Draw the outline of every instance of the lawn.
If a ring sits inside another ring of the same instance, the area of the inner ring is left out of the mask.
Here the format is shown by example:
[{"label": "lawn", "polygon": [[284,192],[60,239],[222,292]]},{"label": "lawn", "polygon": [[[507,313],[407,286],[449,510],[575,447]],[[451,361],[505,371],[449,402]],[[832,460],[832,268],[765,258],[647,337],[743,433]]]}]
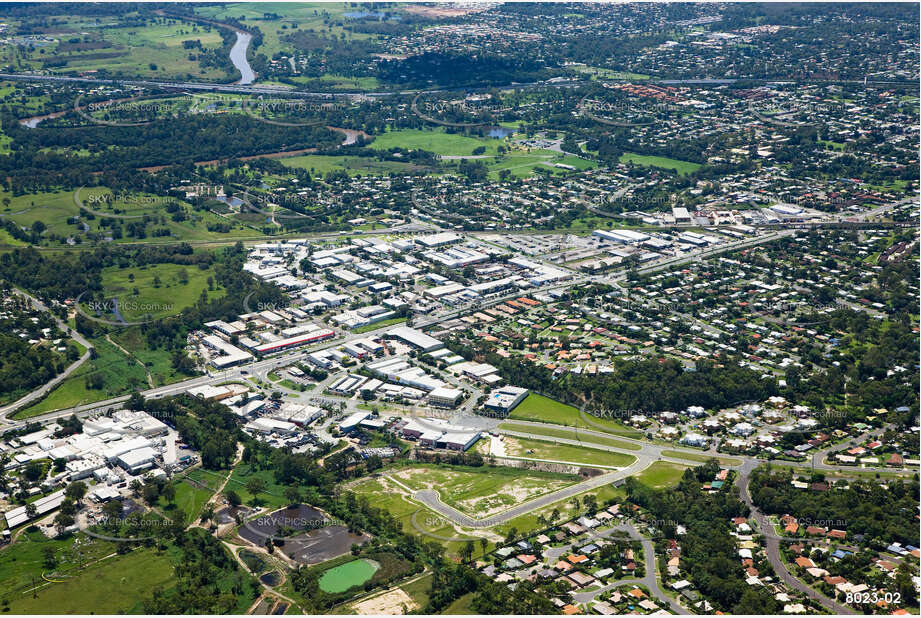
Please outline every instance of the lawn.
[{"label": "lawn", "polygon": [[441,614],[446,615],[470,615],[475,613],[471,605],[474,598],[474,593],[466,593],[455,600],[442,611]]},{"label": "lawn", "polygon": [[197,487],[185,479],[181,479],[175,484],[176,492],[174,500],[171,505],[161,496],[159,500],[159,505],[169,516],[176,509],[181,509],[185,514],[185,520],[188,525],[197,520],[200,513],[205,504],[213,494],[213,490]]},{"label": "lawn", "polygon": [[[134,266],[125,268],[111,267],[102,270],[102,292],[106,299],[116,299],[122,317],[129,322],[168,317],[177,314],[186,308],[195,305],[204,290],[210,299],[219,298],[224,295],[224,290],[213,282],[214,272],[210,269],[202,270],[196,267],[168,263],[145,266]],[[112,312],[99,316],[103,319],[119,321]],[[113,308],[112,303],[105,303],[105,309]],[[85,306],[83,310],[92,315],[92,311]],[[212,278],[212,285],[209,291],[208,278]]]},{"label": "lawn", "polygon": [[539,459],[546,459],[584,464],[589,466],[596,465],[614,467],[623,467],[628,466],[635,462],[636,458],[630,455],[589,448],[543,441],[512,437],[504,437],[507,455]]},{"label": "lawn", "polygon": [[433,575],[429,574],[420,577],[408,583],[399,586],[412,600],[418,604],[420,608],[424,608],[427,604],[429,600],[429,595],[432,585]]},{"label": "lawn", "polygon": [[509,418],[545,422],[566,425],[574,425],[581,422],[578,409],[574,407],[535,393],[530,393],[511,413]]},{"label": "lawn", "polygon": [[230,479],[225,487],[225,491],[234,490],[246,504],[253,504],[254,495],[245,487],[251,477],[258,477],[265,481],[265,490],[258,495],[259,504],[272,508],[286,506],[289,502],[283,497],[286,486],[276,483],[273,469],[255,469],[251,464],[240,463],[233,469]]},{"label": "lawn", "polygon": [[[713,457],[701,454],[689,453],[683,451],[663,450],[662,455],[667,457],[705,463],[711,459],[713,459]],[[741,461],[737,459],[726,457],[716,457],[720,464],[724,466],[736,466],[741,465]]]},{"label": "lawn", "polygon": [[535,393],[532,393],[511,412],[509,418],[514,419],[551,423],[606,432],[633,438],[642,438],[642,432],[631,428],[611,420],[594,417],[589,418],[590,423],[584,419],[577,408],[554,400]]},{"label": "lawn", "polygon": [[[142,600],[157,586],[168,587],[173,579],[173,564],[169,553],[158,553],[153,549],[141,548],[127,554],[96,558],[98,562],[88,561],[84,567],[71,568],[63,567],[29,569],[29,574],[19,571],[29,551],[24,554],[22,544],[17,543],[14,550],[18,557],[14,574],[0,578],[11,583],[16,582],[18,593],[5,594],[4,598],[10,598],[9,611],[13,614],[46,614],[50,612],[62,614],[101,614],[140,613]],[[92,547],[97,541],[89,541],[80,535],[81,547]],[[23,593],[37,583],[40,587],[35,595]],[[53,584],[45,581],[42,575],[54,580]],[[42,559],[35,555],[32,559],[40,564]],[[115,550],[107,542],[109,555]]]},{"label": "lawn", "polygon": [[585,444],[590,448],[590,444],[603,445],[633,451],[637,451],[641,449],[640,445],[625,441],[591,434],[580,433],[578,429],[567,429],[529,425],[511,422],[504,422],[499,425],[499,429],[548,437],[552,437],[578,441]]},{"label": "lawn", "polygon": [[635,165],[646,167],[655,167],[674,170],[681,175],[686,175],[697,171],[701,166],[701,164],[658,156],[650,156],[626,152],[618,159],[622,163],[631,163]]},{"label": "lawn", "polygon": [[282,164],[290,168],[309,170],[313,175],[324,174],[336,171],[345,171],[351,175],[386,175],[392,173],[402,173],[410,171],[414,168],[413,164],[393,161],[382,161],[375,158],[366,157],[321,155],[303,155],[278,159]]},{"label": "lawn", "polygon": [[638,481],[654,489],[662,489],[677,485],[685,471],[689,467],[673,463],[660,461],[656,461],[651,465],[636,476]]},{"label": "lawn", "polygon": [[[165,221],[155,227],[168,229],[171,235],[162,238],[172,240],[209,240],[228,239],[255,234],[254,230],[239,222],[206,211],[190,211],[187,204],[179,202],[186,210],[186,220],[176,222],[164,211],[168,201],[157,195],[141,193],[124,196],[116,202],[110,190],[104,187],[81,188],[75,197],[75,191],[52,191],[20,195],[0,191],[0,200],[6,200],[0,208],[0,214],[22,227],[29,228],[38,220],[46,226],[45,237],[54,234],[64,239],[72,237],[83,242],[92,240],[90,234],[103,238],[112,236],[112,228],[101,226],[103,218],[90,213],[81,217],[77,196],[84,206],[101,213],[119,214],[133,217],[145,215],[163,216]],[[127,236],[126,225],[142,219],[114,219],[123,230],[123,237],[112,241],[118,243],[136,243],[139,239]],[[227,233],[207,230],[208,224],[232,224]],[[148,237],[143,242],[162,242],[164,239]],[[148,234],[153,229],[154,223],[147,225]]]},{"label": "lawn", "polygon": [[406,317],[398,317],[380,321],[375,323],[369,324],[352,329],[351,333],[358,334],[363,333],[395,325],[400,324],[406,321]]},{"label": "lawn", "polygon": [[127,351],[136,359],[142,362],[150,373],[155,385],[160,386],[188,379],[198,374],[187,375],[176,370],[172,364],[171,351],[164,348],[151,349],[147,344],[146,338],[142,332],[141,326],[113,330],[109,335],[112,340]]},{"label": "lawn", "polygon": [[401,129],[396,131],[390,131],[377,136],[369,146],[374,149],[387,150],[394,148],[399,148],[411,150],[419,149],[431,152],[437,155],[450,156],[470,156],[477,147],[485,147],[484,155],[496,155],[498,147],[505,142],[499,139],[468,136],[460,133],[449,133],[440,129],[427,130],[409,129]]}]

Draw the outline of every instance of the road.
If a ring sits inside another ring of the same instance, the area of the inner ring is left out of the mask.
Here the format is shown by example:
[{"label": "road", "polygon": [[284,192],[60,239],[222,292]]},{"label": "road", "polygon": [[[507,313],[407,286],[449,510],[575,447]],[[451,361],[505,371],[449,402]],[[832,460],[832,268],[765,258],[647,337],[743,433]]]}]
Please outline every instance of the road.
[{"label": "road", "polygon": [[606,585],[599,589],[589,592],[579,592],[573,593],[573,603],[589,603],[599,595],[621,586],[628,585],[643,585],[663,604],[667,605],[675,614],[690,615],[688,611],[664,592],[659,583],[654,547],[650,539],[641,535],[631,524],[621,524],[598,535],[607,536],[616,532],[626,532],[631,540],[638,541],[642,544],[645,561],[645,570],[643,578],[631,578],[619,580]]},{"label": "road", "polygon": [[747,462],[741,468],[738,480],[739,493],[742,500],[750,509],[752,517],[756,521],[760,531],[764,534],[766,550],[768,560],[776,574],[790,587],[799,591],[819,603],[833,614],[844,615],[856,614],[854,610],[829,598],[801,581],[788,570],[782,559],[780,552],[780,542],[781,538],[774,534],[772,524],[763,512],[754,505],[749,491],[750,475],[754,467],[751,462]]},{"label": "road", "polygon": [[502,524],[522,515],[591,490],[622,480],[637,474],[651,464],[654,460],[644,457],[638,457],[636,462],[629,466],[616,471],[604,473],[556,491],[551,492],[514,506],[504,512],[492,515],[482,519],[475,519],[442,502],[436,490],[418,490],[411,493],[414,499],[456,524],[468,528],[486,528]]},{"label": "road", "polygon": [[86,348],[82,356],[54,378],[40,387],[34,390],[15,401],[0,408],[0,420],[5,419],[7,415],[40,400],[90,358],[93,348],[92,344],[81,335],[70,327],[48,309],[46,305],[36,298],[21,290],[13,288],[13,292],[27,299],[35,310],[49,313],[54,320],[60,330],[66,333],[73,339]]}]

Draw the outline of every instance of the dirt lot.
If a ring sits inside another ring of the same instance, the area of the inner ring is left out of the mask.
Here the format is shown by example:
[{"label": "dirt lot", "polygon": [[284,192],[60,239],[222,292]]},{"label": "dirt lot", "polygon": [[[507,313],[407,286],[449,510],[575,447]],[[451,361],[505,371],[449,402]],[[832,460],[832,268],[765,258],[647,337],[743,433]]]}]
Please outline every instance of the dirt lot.
[{"label": "dirt lot", "polygon": [[351,607],[360,615],[402,615],[408,611],[417,610],[419,606],[400,588],[396,588],[379,595],[354,604]]}]

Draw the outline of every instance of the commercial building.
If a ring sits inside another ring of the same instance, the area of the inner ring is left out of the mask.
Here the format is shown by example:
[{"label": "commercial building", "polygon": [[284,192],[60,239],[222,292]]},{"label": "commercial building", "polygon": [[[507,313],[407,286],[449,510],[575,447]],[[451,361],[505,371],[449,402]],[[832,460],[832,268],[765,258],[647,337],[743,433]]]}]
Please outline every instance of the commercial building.
[{"label": "commercial building", "polygon": [[331,338],[335,336],[335,331],[328,329],[318,329],[306,334],[279,340],[258,345],[253,348],[258,354],[265,354],[280,351],[294,347],[316,343]]},{"label": "commercial building", "polygon": [[383,335],[385,338],[398,339],[411,346],[424,352],[431,352],[445,346],[442,342],[418,330],[405,326],[401,326],[392,329]]},{"label": "commercial building", "polygon": [[211,361],[214,366],[218,368],[222,368],[232,366],[244,362],[252,357],[252,355],[227,342],[215,335],[206,335],[202,340],[205,346],[220,353],[219,355],[212,357]]},{"label": "commercial building", "polygon": [[502,415],[506,416],[522,401],[527,397],[529,393],[528,389],[512,386],[504,386],[492,392],[487,400],[485,404],[486,409]]},{"label": "commercial building", "polygon": [[428,396],[428,401],[432,406],[452,408],[457,406],[463,398],[463,391],[454,388],[446,387],[438,387],[431,391]]}]

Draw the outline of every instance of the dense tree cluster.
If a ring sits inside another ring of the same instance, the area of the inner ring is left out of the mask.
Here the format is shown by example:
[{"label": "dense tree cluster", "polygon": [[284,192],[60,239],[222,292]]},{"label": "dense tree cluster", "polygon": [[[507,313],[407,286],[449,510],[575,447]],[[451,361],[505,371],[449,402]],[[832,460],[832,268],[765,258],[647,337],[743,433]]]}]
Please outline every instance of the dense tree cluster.
[{"label": "dense tree cluster", "polygon": [[776,613],[781,609],[770,593],[762,588],[754,588],[745,583],[746,574],[738,557],[735,539],[731,535],[731,518],[748,515],[747,508],[729,487],[720,492],[712,493],[702,491],[702,482],[710,481],[718,467],[714,462],[695,469],[688,469],[677,487],[664,490],[654,490],[632,478],[627,479],[626,486],[629,499],[649,511],[657,521],[661,522],[660,528],[665,538],[675,538],[677,525],[685,526],[686,533],[680,537],[682,567],[687,574],[687,579],[719,610],[736,614],[765,614]]},{"label": "dense tree cluster", "polygon": [[883,486],[874,481],[847,481],[847,488],[832,487],[825,491],[802,490],[791,486],[792,472],[759,469],[752,473],[750,489],[753,502],[765,512],[780,515],[789,514],[807,523],[830,522],[830,527],[845,530],[849,535],[864,534],[872,547],[883,548],[894,541],[919,546],[919,530],[916,517],[919,489],[918,478],[910,481],[896,480]]},{"label": "dense tree cluster", "polygon": [[698,363],[695,371],[686,371],[678,361],[670,359],[663,361],[657,359],[615,362],[612,373],[598,376],[567,375],[555,378],[552,371],[541,365],[521,362],[517,357],[504,358],[490,351],[477,350],[467,345],[452,342],[449,347],[469,360],[478,357],[495,366],[509,383],[534,390],[578,407],[584,406],[588,409],[620,412],[653,413],[666,410],[681,411],[694,404],[712,409],[726,407],[741,402],[765,399],[778,391],[775,380],[764,379],[760,373],[728,362],[718,363],[704,360]]}]

